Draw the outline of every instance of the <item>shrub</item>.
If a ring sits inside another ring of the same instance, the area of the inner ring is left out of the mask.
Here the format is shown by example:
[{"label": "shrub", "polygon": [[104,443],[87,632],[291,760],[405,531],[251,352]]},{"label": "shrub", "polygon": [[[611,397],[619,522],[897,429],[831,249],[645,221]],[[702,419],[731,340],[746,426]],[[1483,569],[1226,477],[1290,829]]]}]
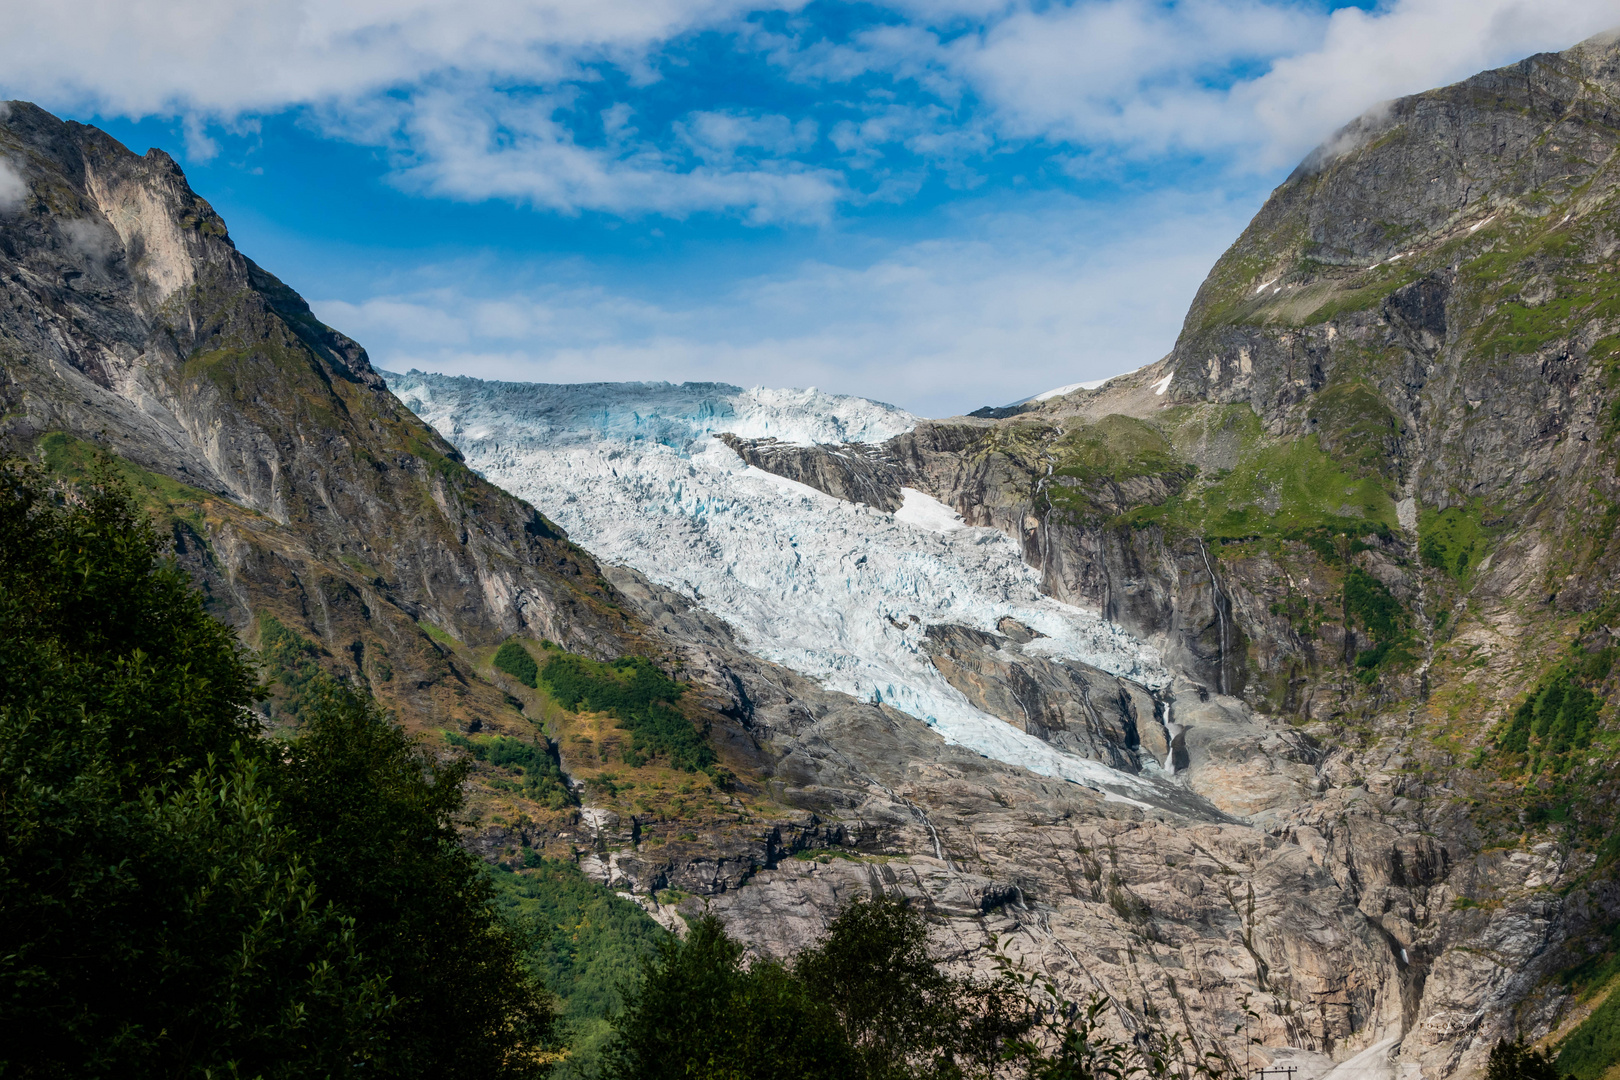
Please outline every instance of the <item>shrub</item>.
[{"label": "shrub", "polygon": [[1024,1008],[1008,996],[1003,982],[981,983],[949,977],[940,971],[929,947],[926,922],[902,902],[883,896],[852,902],[837,917],[823,942],[800,953],[792,968],[819,1000],[827,1001],[836,1012],[868,1080],[955,1075],[953,1069],[988,1070],[998,1061],[1006,1038],[1022,1030]]},{"label": "shrub", "polygon": [[1383,583],[1359,567],[1352,566],[1347,569],[1344,586],[1343,601],[1346,617],[1360,623],[1377,642],[1390,641],[1400,633],[1403,613],[1400,603]]},{"label": "shrub", "polygon": [[306,711],[332,681],[319,664],[321,650],[313,642],[292,630],[268,612],[261,612],[258,621],[260,645],[259,656],[261,666],[273,691],[279,691],[278,701],[272,705],[267,703],[267,711],[273,716],[282,716],[296,722],[304,717]]},{"label": "shrub", "polygon": [[446,733],[446,739],[450,744],[466,750],[475,758],[497,767],[510,769],[522,778],[522,789],[530,797],[555,809],[579,803],[561,768],[558,750],[548,739],[538,742],[507,736],[468,737],[455,733]]},{"label": "shrub", "polygon": [[1556,1073],[1581,1080],[1598,1080],[1620,1062],[1620,994],[1612,994],[1563,1041],[1556,1060]]},{"label": "shrub", "polygon": [[603,712],[615,717],[632,738],[625,754],[626,763],[639,766],[662,754],[672,766],[691,772],[716,766],[717,756],[700,731],[672,705],[684,694],[686,687],[666,676],[644,657],[623,657],[607,665],[577,655],[564,653],[551,658],[540,674],[553,698],[567,710]]},{"label": "shrub", "polygon": [[1559,669],[1550,674],[1515,710],[1496,740],[1498,749],[1515,753],[1528,752],[1533,740],[1547,753],[1560,755],[1572,749],[1583,750],[1591,746],[1603,703],[1594,693],[1579,684],[1567,670]]},{"label": "shrub", "polygon": [[630,992],[625,1009],[614,1020],[615,1038],[607,1053],[606,1080],[660,1080],[665,1077],[776,1077],[813,1080],[1158,1080],[1225,1077],[1238,1070],[1223,1054],[1189,1061],[1175,1039],[1152,1027],[1137,1030],[1129,1044],[1116,1042],[1101,1028],[1107,1000],[1095,996],[1084,1006],[1065,1000],[1051,981],[1021,974],[998,952],[1002,973],[989,981],[953,978],[942,971],[929,949],[927,927],[921,916],[901,902],[881,896],[846,906],[821,944],[802,951],[789,967],[763,961],[744,966],[741,948],[711,915],[694,922],[688,940],[666,939],[645,966],[642,984]]},{"label": "shrub", "polygon": [[1559,1080],[1559,1070],[1555,1068],[1550,1055],[1526,1047],[1522,1041],[1509,1042],[1501,1039],[1492,1050],[1488,1059],[1486,1080]]},{"label": "shrub", "polygon": [[667,937],[643,966],[640,987],[614,1022],[616,1037],[605,1054],[605,1080],[672,1080],[703,1076],[707,1080],[752,1080],[757,1077],[834,1080],[858,1075],[850,1045],[831,1008],[781,965],[764,961],[744,965],[741,945],[726,935],[719,920],[709,914],[694,922],[686,940]]},{"label": "shrub", "polygon": [[539,669],[533,657],[517,638],[509,638],[500,648],[495,655],[493,663],[497,669],[510,675],[531,688],[537,688]]}]

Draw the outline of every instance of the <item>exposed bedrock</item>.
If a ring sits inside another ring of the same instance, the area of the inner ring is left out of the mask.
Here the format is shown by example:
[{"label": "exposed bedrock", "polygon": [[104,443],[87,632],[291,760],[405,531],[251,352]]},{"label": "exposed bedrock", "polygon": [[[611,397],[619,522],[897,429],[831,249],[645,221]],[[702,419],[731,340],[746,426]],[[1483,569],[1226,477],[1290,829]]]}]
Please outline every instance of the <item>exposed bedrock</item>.
[{"label": "exposed bedrock", "polygon": [[[1012,954],[1082,992],[1101,991],[1119,1003],[1118,1022],[1134,1030],[1148,1017],[1203,1039],[1224,1038],[1242,1018],[1245,995],[1262,1018],[1248,1030],[1268,1043],[1346,1056],[1400,1027],[1401,965],[1384,929],[1357,910],[1355,897],[1302,847],[1234,818],[1200,818],[1143,806],[1071,783],[1040,777],[943,743],[924,723],[891,709],[828,693],[785,670],[735,653],[727,632],[679,596],[619,567],[611,569],[617,593],[646,613],[693,673],[723,667],[732,685],[731,707],[774,757],[768,782],[782,802],[810,810],[790,828],[767,826],[750,840],[762,854],[742,877],[715,862],[716,838],[639,852],[627,822],[596,823],[583,865],[620,889],[681,888],[688,911],[713,910],[762,953],[784,956],[817,938],[841,902],[875,890],[913,896],[936,921],[940,942],[964,968],[991,971],[990,935],[997,935]],[[1116,753],[1138,721],[1168,750],[1151,696],[1135,685],[1081,666],[1022,655],[1014,638],[936,626],[929,645],[988,700],[1019,685],[1029,711],[1069,725],[1101,753]],[[1177,687],[1193,731],[1228,724],[1227,739],[1196,740],[1185,750],[1184,771],[1202,776],[1211,802],[1255,800],[1256,775],[1244,772],[1244,760],[1272,769],[1264,742],[1281,736],[1252,723],[1243,731],[1236,700],[1200,694],[1192,685]],[[1073,702],[1075,679],[1085,682],[1095,717]],[[1233,719],[1217,721],[1213,711],[1234,709]]]},{"label": "exposed bedrock", "polygon": [[1132,772],[1140,771],[1142,753],[1162,766],[1170,752],[1156,702],[1144,687],[1076,661],[1025,655],[1017,642],[1008,637],[955,625],[932,625],[926,631],[924,647],[937,670],[976,707],[1066,751]]},{"label": "exposed bedrock", "polygon": [[860,443],[804,446],[780,442],[774,438],[746,440],[728,432],[716,436],[753,466],[794,479],[839,498],[872,506],[887,512],[898,510],[903,502],[900,482],[901,472],[885,454],[884,447]]},{"label": "exposed bedrock", "polygon": [[[1477,1072],[1496,1037],[1542,1038],[1572,1014],[1569,972],[1606,949],[1620,912],[1612,862],[1599,857],[1615,811],[1613,750],[1596,748],[1549,767],[1550,745],[1510,761],[1495,736],[1538,686],[1570,678],[1611,704],[1620,691],[1609,657],[1620,568],[1620,294],[1613,273],[1620,242],[1620,48],[1610,35],[1388,105],[1349,127],[1291,175],[1206,279],[1171,355],[1137,373],[992,418],[933,420],[876,448],[843,448],[872,475],[834,491],[812,449],[773,457],[739,445],[744,458],[846,499],[912,487],[1015,539],[1053,597],[1096,609],[1160,648],[1177,679],[1159,695],[1175,778],[1241,824],[1163,824],[1168,832],[1242,828],[1329,876],[1346,904],[1318,926],[1284,916],[1285,951],[1325,933],[1381,938],[1381,952],[1336,957],[1385,989],[1359,1031],[1398,1036],[1393,1066],[1436,1078]],[[960,632],[931,648],[974,703],[1016,724],[1089,749],[1111,728],[1086,714],[1077,686],[1065,708],[1032,694],[1073,682],[995,640],[972,651]],[[1254,985],[1271,978],[1275,956],[1237,936],[1231,954],[1254,957]],[[1274,1041],[1317,1050],[1313,1039],[1280,1033]],[[1231,890],[1241,910],[1250,876]]]}]

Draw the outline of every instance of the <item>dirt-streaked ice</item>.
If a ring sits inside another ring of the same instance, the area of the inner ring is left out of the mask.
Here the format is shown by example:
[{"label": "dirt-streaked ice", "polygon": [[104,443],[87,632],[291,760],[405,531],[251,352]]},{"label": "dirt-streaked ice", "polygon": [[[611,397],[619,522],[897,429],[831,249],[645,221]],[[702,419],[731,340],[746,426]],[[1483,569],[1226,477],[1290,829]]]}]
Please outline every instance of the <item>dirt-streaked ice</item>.
[{"label": "dirt-streaked ice", "polygon": [[746,390],[721,384],[512,384],[414,373],[386,376],[395,393],[463,452],[471,468],[538,507],[599,559],[629,565],[727,620],[750,650],[854,696],[880,700],[931,723],[946,738],[995,758],[1127,796],[1147,793],[1145,781],[1066,753],[974,708],[936,672],[920,645],[927,624],[946,622],[991,630],[1008,615],[1048,636],[1035,643],[1046,654],[1070,657],[1153,686],[1168,680],[1156,652],[1095,614],[1046,597],[1013,541],[997,530],[965,527],[949,508],[913,491],[897,516],[845,501],[747,465],[711,433],[724,431],[797,443],[881,441],[914,427],[915,418],[893,406],[811,390]]}]

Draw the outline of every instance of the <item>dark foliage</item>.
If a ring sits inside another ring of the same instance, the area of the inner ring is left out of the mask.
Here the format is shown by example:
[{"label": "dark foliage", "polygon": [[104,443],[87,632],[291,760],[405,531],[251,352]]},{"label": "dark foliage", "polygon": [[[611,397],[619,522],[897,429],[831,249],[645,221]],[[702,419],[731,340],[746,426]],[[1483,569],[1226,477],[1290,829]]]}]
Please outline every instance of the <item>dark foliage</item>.
[{"label": "dark foliage", "polygon": [[1620,994],[1611,994],[1560,1046],[1556,1064],[1557,1072],[1581,1080],[1600,1080],[1620,1059]]},{"label": "dark foliage", "polygon": [[500,869],[493,871],[499,905],[528,933],[531,953],[541,964],[546,983],[566,1004],[567,1015],[574,1018],[606,1018],[622,1005],[618,989],[638,974],[642,962],[668,934],[637,904],[586,878],[575,863],[537,857],[524,874]]},{"label": "dark foliage", "polygon": [[577,655],[564,653],[551,658],[540,674],[553,698],[570,711],[586,710],[607,713],[631,734],[631,744],[625,754],[627,763],[638,766],[663,755],[671,765],[689,772],[715,767],[717,759],[713,749],[695,725],[672,706],[685,692],[684,686],[666,676],[644,657],[626,656],[605,665]]},{"label": "dark foliage", "polygon": [[1400,603],[1383,583],[1360,568],[1352,565],[1346,571],[1343,599],[1346,618],[1361,625],[1376,642],[1389,642],[1401,634],[1403,613]]},{"label": "dark foliage", "polygon": [[322,896],[353,920],[359,946],[368,963],[385,972],[394,1001],[377,1055],[377,1070],[385,1075],[481,1078],[531,1073],[550,1044],[550,1000],[533,985],[522,965],[520,942],[496,912],[494,890],[479,860],[459,844],[452,819],[461,810],[465,759],[441,763],[388,721],[376,704],[359,694],[336,689],[289,749],[277,772],[282,814],[306,851]]},{"label": "dark foliage", "polygon": [[569,786],[561,767],[559,753],[554,743],[544,739],[538,742],[509,736],[464,736],[457,733],[446,733],[448,743],[470,752],[476,759],[516,773],[520,779],[520,791],[555,810],[578,803],[578,797]]},{"label": "dark foliage", "polygon": [[538,684],[539,669],[533,657],[517,638],[511,638],[501,645],[494,658],[494,666],[529,687],[536,688]]},{"label": "dark foliage", "polygon": [[502,911],[527,934],[530,958],[546,986],[558,995],[570,1045],[566,1059],[555,1069],[554,1075],[568,1078],[595,1077],[602,1048],[613,1032],[607,1019],[623,1007],[619,989],[634,982],[644,961],[668,934],[640,906],[586,877],[573,862],[547,859],[530,850],[524,873],[495,868],[492,873]]},{"label": "dark foliage", "polygon": [[1510,1042],[1501,1039],[1492,1050],[1488,1059],[1486,1080],[1558,1080],[1559,1074],[1550,1055],[1526,1047],[1522,1041]]},{"label": "dark foliage", "polygon": [[926,924],[914,911],[890,897],[852,902],[834,922],[824,942],[800,954],[792,969],[818,999],[832,1004],[869,1080],[905,1080],[982,1073],[998,1060],[1004,1041],[1028,1027],[1027,1012],[1001,981],[985,984],[950,978],[940,970],[929,948]]},{"label": "dark foliage", "polygon": [[859,1075],[856,1062],[834,1012],[780,965],[766,962],[743,965],[741,945],[729,938],[713,915],[695,921],[686,940],[666,938],[644,966],[640,987],[616,1022],[618,1036],[606,1054],[604,1076],[609,1080],[684,1080],[700,1076],[708,1080],[842,1080]]},{"label": "dark foliage", "polygon": [[1533,743],[1546,754],[1562,754],[1571,749],[1585,749],[1591,746],[1603,701],[1579,683],[1572,674],[1564,670],[1552,672],[1515,710],[1505,729],[1497,738],[1497,748],[1508,752],[1525,753]]},{"label": "dark foliage", "polygon": [[319,663],[321,651],[313,642],[292,630],[272,615],[265,613],[259,616],[259,659],[276,700],[266,703],[267,712],[275,719],[298,721],[318,702],[323,691],[331,686],[331,680]]},{"label": "dark foliage", "polygon": [[1082,1007],[1064,999],[1050,982],[1022,975],[1008,962],[993,981],[956,979],[942,972],[928,948],[926,923],[903,903],[882,897],[852,904],[838,916],[823,943],[802,953],[789,968],[768,961],[744,965],[741,948],[711,915],[696,921],[686,942],[668,939],[645,967],[642,982],[614,1022],[617,1037],[607,1050],[606,1080],[660,1080],[665,1077],[774,1078],[778,1077],[874,1080],[1166,1080],[1170,1077],[1218,1080],[1235,1071],[1224,1057],[1189,1061],[1176,1041],[1152,1030],[1140,1031],[1129,1045],[1114,1040],[1102,1029],[1107,1003],[1099,998]]},{"label": "dark foliage", "polygon": [[0,468],[0,709],[0,1071],[19,1076],[181,1076],[234,1067],[268,1076],[324,1075],[367,1057],[367,1034],[387,1006],[385,986],[364,969],[349,921],[322,900],[293,837],[275,817],[266,745],[255,737],[248,706],[255,683],[250,661],[227,630],[209,618],[181,572],[162,561],[151,525],[107,469],[68,500],[21,467]]},{"label": "dark foliage", "polygon": [[286,747],[261,738],[249,708],[256,685],[251,660],[229,631],[209,617],[183,574],[161,556],[157,535],[107,465],[76,490],[59,492],[22,466],[0,467],[0,799],[0,1074],[23,1077],[267,1077],[524,1075],[536,1072],[536,1050],[547,1037],[545,1004],[519,967],[515,940],[495,916],[489,887],[476,864],[453,843],[448,821],[459,806],[459,772],[435,766],[361,698],[338,693],[311,710],[303,735]]},{"label": "dark foliage", "polygon": [[150,784],[191,774],[211,756],[229,761],[233,746],[252,736],[253,722],[245,710],[256,684],[250,659],[229,630],[209,617],[181,571],[160,561],[158,535],[123,487],[107,473],[100,484],[82,488],[72,505],[51,494],[39,479],[14,467],[0,470],[0,634],[5,635],[6,663],[0,666],[0,705],[19,718],[28,710],[50,711],[65,719],[82,709],[86,719],[63,730],[29,724],[29,734],[43,739],[37,750],[66,739],[104,757],[119,791],[130,795]]}]

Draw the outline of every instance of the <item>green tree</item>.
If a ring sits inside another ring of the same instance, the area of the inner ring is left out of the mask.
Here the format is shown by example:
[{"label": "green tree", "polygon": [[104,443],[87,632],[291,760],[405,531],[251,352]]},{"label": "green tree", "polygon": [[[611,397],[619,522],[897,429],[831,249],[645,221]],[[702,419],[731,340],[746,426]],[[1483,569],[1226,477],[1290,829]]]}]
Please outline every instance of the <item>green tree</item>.
[{"label": "green tree", "polygon": [[537,688],[539,670],[533,656],[517,638],[510,638],[499,647],[492,663],[496,668],[512,676],[531,688]]},{"label": "green tree", "polygon": [[1521,1041],[1508,1042],[1504,1039],[1499,1041],[1490,1053],[1487,1064],[1486,1080],[1558,1080],[1559,1075],[1550,1054],[1529,1048]]},{"label": "green tree", "polygon": [[863,1075],[870,1080],[901,1080],[986,1074],[998,1059],[1004,1041],[1028,1027],[1027,1010],[1002,979],[986,983],[951,978],[940,970],[929,948],[927,922],[901,900],[880,896],[846,905],[821,943],[800,953],[792,971],[805,982],[816,999],[830,1003],[862,1063]]},{"label": "green tree", "polygon": [[528,869],[520,873],[497,867],[490,872],[502,910],[527,933],[531,958],[547,986],[561,1001],[561,1019],[569,1034],[569,1055],[553,1074],[568,1077],[595,1077],[601,1050],[613,1033],[609,1018],[623,1007],[620,990],[636,978],[643,960],[668,933],[638,905],[588,877],[570,860],[548,859],[531,849],[524,862]]},{"label": "green tree", "polygon": [[267,757],[247,711],[254,683],[250,661],[227,630],[208,617],[182,573],[159,558],[157,534],[108,470],[76,491],[63,495],[23,466],[0,468],[0,752],[0,1070],[17,1076],[336,1076],[368,1059],[368,1035],[389,1009],[383,978],[365,969],[350,922],[322,900],[264,781]]},{"label": "green tree", "polygon": [[610,1080],[845,1080],[859,1075],[859,1065],[831,1008],[815,999],[803,982],[779,964],[763,961],[744,966],[741,945],[729,937],[716,917],[705,916],[693,923],[686,941],[671,937],[660,943],[656,954],[644,963],[640,988],[627,995],[626,1009],[615,1019],[616,1038],[605,1054],[604,1076]]},{"label": "green tree", "polygon": [[334,686],[281,759],[276,783],[282,816],[302,844],[321,895],[352,921],[367,964],[387,974],[389,990],[396,999],[379,1040],[377,1069],[386,1075],[446,1078],[524,1076],[539,1072],[555,1048],[552,1002],[529,975],[523,959],[523,943],[497,911],[495,891],[481,862],[459,844],[453,821],[462,807],[468,758],[442,762],[393,725],[369,697]]},{"label": "green tree", "polygon": [[214,620],[106,462],[84,486],[58,490],[24,466],[0,466],[0,911],[0,1073],[25,1077],[523,1077],[541,1073],[552,1041],[550,1002],[527,974],[518,939],[495,911],[492,889],[479,863],[456,844],[452,825],[466,764],[441,765],[391,725],[371,701],[321,680],[297,739],[280,746],[262,737],[249,710],[256,684],[251,656]]}]

